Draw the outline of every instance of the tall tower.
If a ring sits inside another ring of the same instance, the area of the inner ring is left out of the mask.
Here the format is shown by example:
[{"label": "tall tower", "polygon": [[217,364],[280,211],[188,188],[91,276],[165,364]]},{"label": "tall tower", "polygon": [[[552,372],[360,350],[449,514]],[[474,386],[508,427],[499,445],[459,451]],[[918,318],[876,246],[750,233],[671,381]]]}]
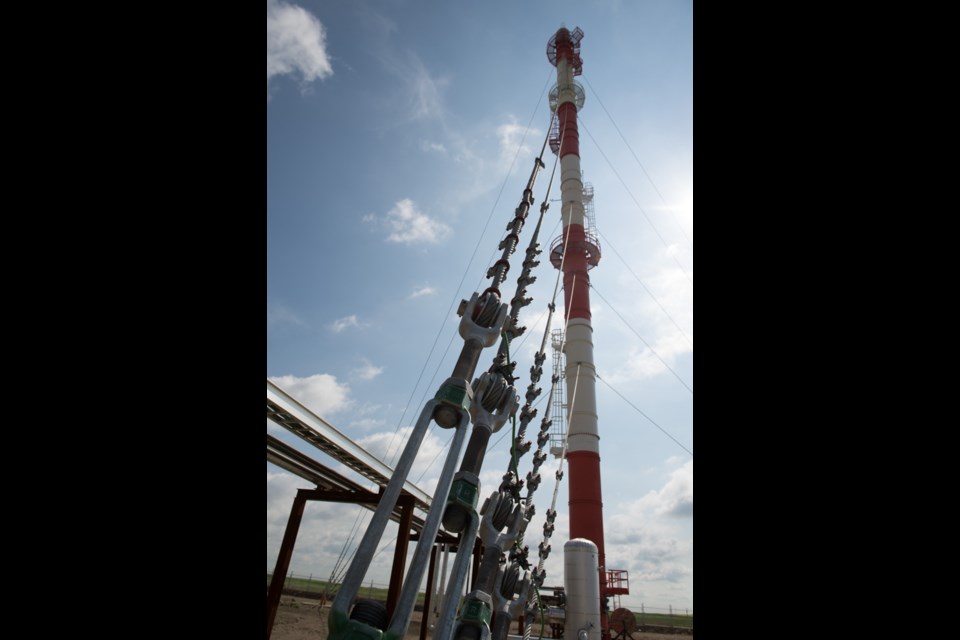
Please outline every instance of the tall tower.
[{"label": "tall tower", "polygon": [[[584,187],[581,177],[577,113],[584,100],[583,88],[573,79],[583,71],[579,52],[583,31],[578,27],[573,32],[561,27],[548,43],[547,57],[557,67],[557,85],[551,95],[551,103],[555,102],[557,115],[554,148],[559,150],[563,234],[551,244],[551,263],[563,273],[565,312],[567,323],[565,348],[566,360],[565,380],[568,400],[567,448],[570,532],[570,538],[587,538],[598,547],[600,602],[607,594],[600,470],[599,441],[588,271],[599,263],[600,255],[599,243],[585,218],[584,203]],[[606,616],[601,606],[601,626],[604,637],[608,637]]]}]

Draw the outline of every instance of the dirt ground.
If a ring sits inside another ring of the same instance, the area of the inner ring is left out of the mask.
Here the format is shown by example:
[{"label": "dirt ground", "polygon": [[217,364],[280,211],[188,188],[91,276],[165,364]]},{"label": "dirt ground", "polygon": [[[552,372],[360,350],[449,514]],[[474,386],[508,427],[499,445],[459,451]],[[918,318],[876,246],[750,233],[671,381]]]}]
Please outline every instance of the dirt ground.
[{"label": "dirt ground", "polygon": [[[327,620],[329,605],[318,609],[319,600],[315,600],[284,595],[281,599],[270,640],[326,640],[328,635]],[[692,640],[693,636],[634,632],[631,636],[633,640]],[[421,613],[415,611],[405,640],[419,640]],[[428,632],[427,639],[432,639],[432,632]],[[549,631],[544,636],[544,640],[549,639]],[[538,633],[531,637],[538,638]],[[534,631],[539,632],[535,625]]]}]

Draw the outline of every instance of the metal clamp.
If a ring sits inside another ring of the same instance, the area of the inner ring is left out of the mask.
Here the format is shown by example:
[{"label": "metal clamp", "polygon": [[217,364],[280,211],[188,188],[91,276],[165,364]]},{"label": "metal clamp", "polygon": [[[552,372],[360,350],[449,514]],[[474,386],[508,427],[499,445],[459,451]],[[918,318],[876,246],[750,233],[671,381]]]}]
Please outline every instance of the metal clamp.
[{"label": "metal clamp", "polygon": [[497,433],[516,410],[519,405],[519,396],[513,387],[505,389],[501,386],[503,378],[499,375],[485,372],[473,383],[474,391],[474,398],[469,408],[471,419],[475,429],[480,428],[488,428],[493,433]]},{"label": "metal clamp", "polygon": [[454,478],[443,517],[444,528],[450,533],[459,533],[467,525],[468,513],[476,511],[480,486],[478,473],[482,464],[489,435],[499,431],[518,406],[519,398],[514,388],[508,385],[502,375],[484,372],[472,385],[475,390],[469,411],[475,429],[470,444],[479,446],[469,446],[464,454],[461,469]]},{"label": "metal clamp", "polygon": [[[502,303],[497,307],[490,326],[486,326],[474,318],[481,294],[474,292],[469,301],[462,301],[458,313],[461,317],[459,332],[465,343],[453,375],[443,382],[435,395],[439,405],[432,417],[441,428],[451,428],[460,422],[460,414],[469,412],[473,400],[474,392],[466,377],[472,376],[477,357],[482,349],[493,345],[499,337],[508,313],[508,304]],[[479,315],[486,316],[486,312]]]},{"label": "metal clamp", "polygon": [[[517,615],[525,610],[530,592],[531,583],[529,571],[520,569],[516,564],[511,563],[499,571],[497,583],[502,587],[494,590],[493,598],[495,617],[490,640],[505,640],[510,626]],[[508,593],[502,592],[505,587]]]},{"label": "metal clamp", "polygon": [[492,493],[485,503],[481,512],[482,516],[479,534],[482,541],[487,548],[498,548],[501,554],[512,545],[518,536],[525,531],[527,522],[524,518],[523,504],[516,503],[513,508],[511,514],[507,516],[506,531],[501,533],[500,529],[504,526],[502,522],[498,528],[495,521],[502,519],[502,514],[497,512],[509,506],[513,501],[509,493],[498,490]]},{"label": "metal clamp", "polygon": [[508,313],[508,303],[501,303],[492,325],[485,327],[477,323],[473,318],[480,295],[479,293],[474,292],[464,308],[462,305],[460,311],[462,316],[459,326],[459,334],[465,340],[476,340],[481,343],[484,348],[492,346],[499,338],[503,325]]}]

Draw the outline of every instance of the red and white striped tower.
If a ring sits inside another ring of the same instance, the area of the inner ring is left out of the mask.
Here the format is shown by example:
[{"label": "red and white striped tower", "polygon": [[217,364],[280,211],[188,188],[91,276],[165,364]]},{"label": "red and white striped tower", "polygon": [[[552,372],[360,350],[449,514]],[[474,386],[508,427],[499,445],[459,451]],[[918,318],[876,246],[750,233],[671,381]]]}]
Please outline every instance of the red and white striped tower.
[{"label": "red and white striped tower", "polygon": [[[588,272],[600,259],[599,243],[585,222],[577,120],[577,110],[583,103],[583,90],[573,79],[583,71],[578,45],[583,36],[582,29],[560,28],[548,43],[547,56],[557,69],[556,95],[561,185],[563,235],[554,241],[551,250],[551,262],[558,269],[562,266],[567,324],[565,345],[566,363],[566,386],[569,408],[567,438],[570,538],[584,538],[593,542],[598,548],[600,600],[607,594],[606,584],[598,425]],[[601,624],[603,636],[608,637],[606,616],[601,607]]]}]

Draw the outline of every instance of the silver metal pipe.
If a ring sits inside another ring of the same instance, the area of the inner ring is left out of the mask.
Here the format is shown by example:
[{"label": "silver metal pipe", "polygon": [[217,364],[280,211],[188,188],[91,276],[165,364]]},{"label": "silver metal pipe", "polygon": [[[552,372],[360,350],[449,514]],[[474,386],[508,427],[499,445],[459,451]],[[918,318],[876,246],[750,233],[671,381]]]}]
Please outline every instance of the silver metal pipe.
[{"label": "silver metal pipe", "polygon": [[464,411],[455,432],[433,499],[433,504],[428,514],[408,573],[405,579],[393,618],[387,630],[389,634],[401,639],[405,636],[423,577],[427,567],[430,552],[439,530],[456,466],[461,453],[467,434],[471,427],[469,414]]},{"label": "silver metal pipe", "polygon": [[[405,447],[398,461],[392,477],[384,490],[378,506],[358,546],[355,556],[331,605],[332,611],[338,611],[346,615],[350,606],[360,589],[364,578],[392,513],[430,423],[435,409],[439,402],[433,399],[425,405]],[[439,503],[435,497],[428,515],[428,520],[434,511],[441,511],[447,500],[445,496]],[[432,544],[436,534],[435,529],[431,535],[424,530],[420,541],[427,540]]]},{"label": "silver metal pipe", "polygon": [[457,611],[470,569],[474,546],[480,522],[480,518],[476,511],[472,511],[464,532],[461,537],[457,553],[448,584],[447,594],[444,600],[433,638],[437,640],[449,640],[453,632],[456,620]]}]

